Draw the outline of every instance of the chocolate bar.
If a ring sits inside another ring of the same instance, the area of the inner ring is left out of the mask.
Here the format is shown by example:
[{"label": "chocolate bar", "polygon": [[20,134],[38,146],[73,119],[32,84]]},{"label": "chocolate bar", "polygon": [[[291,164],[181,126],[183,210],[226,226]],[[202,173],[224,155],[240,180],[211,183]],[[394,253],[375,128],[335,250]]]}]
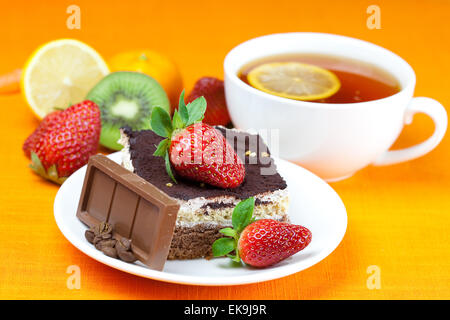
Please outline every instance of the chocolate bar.
[{"label": "chocolate bar", "polygon": [[90,228],[102,222],[108,222],[113,226],[114,236],[119,239],[123,237],[131,240],[131,249],[137,258],[151,269],[162,270],[168,255],[172,239],[179,207],[178,202],[147,181],[126,169],[103,155],[90,156],[76,216]]}]

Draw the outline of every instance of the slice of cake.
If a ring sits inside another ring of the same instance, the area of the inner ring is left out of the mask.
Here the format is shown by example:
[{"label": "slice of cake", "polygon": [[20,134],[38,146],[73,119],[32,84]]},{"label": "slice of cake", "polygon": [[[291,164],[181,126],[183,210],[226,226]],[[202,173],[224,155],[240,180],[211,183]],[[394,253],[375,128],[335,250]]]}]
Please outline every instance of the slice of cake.
[{"label": "slice of cake", "polygon": [[134,131],[128,128],[121,129],[121,137],[119,141],[124,147],[122,151],[122,165],[126,168],[148,181],[173,198],[177,200],[180,205],[168,259],[189,259],[212,256],[211,245],[218,238],[223,235],[218,230],[231,226],[231,219],[233,210],[237,203],[244,199],[251,197],[255,198],[254,216],[256,219],[267,218],[288,222],[289,220],[287,213],[289,197],[286,183],[276,170],[274,163],[265,144],[259,135],[222,127],[216,127],[226,138],[244,163],[246,172],[244,182],[237,188],[223,189],[205,184],[176,177],[178,183],[174,183],[170,178],[165,169],[164,158],[152,155],[162,138],[150,130]]}]

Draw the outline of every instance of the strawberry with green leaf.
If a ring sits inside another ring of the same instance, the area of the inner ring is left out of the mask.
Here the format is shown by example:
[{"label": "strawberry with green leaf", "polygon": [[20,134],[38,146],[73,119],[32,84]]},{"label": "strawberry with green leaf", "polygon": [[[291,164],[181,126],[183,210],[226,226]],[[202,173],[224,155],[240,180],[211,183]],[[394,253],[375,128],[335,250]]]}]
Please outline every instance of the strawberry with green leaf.
[{"label": "strawberry with green leaf", "polygon": [[212,246],[213,255],[216,257],[223,256],[228,256],[234,261],[241,262],[254,267],[267,267],[275,264],[291,256],[307,247],[311,241],[312,237],[311,231],[302,226],[281,222],[271,219],[265,219],[255,220],[252,216],[255,202],[254,198],[249,198],[237,204],[233,211],[232,220],[232,224],[233,228],[224,228],[219,231],[227,237],[220,238],[215,241]]},{"label": "strawberry with green leaf", "polygon": [[30,157],[32,162],[29,167],[42,177],[59,184],[64,182],[70,175],[88,162],[89,157],[95,154],[98,149],[101,126],[101,117],[99,108],[94,102],[87,100],[71,106],[63,111],[56,111],[46,116],[38,127],[26,140],[23,145],[23,149],[26,155]]},{"label": "strawberry with green leaf", "polygon": [[205,183],[222,188],[234,188],[242,184],[245,176],[245,168],[242,161],[223,135],[213,127],[202,122],[206,108],[206,101],[204,97],[200,97],[186,105],[184,101],[184,90],[180,97],[178,109],[174,111],[172,120],[167,111],[159,107],[152,108],[151,123],[152,130],[163,138],[153,155],[164,157],[166,170],[173,181],[177,182],[172,171],[172,167],[177,175],[191,180]]}]

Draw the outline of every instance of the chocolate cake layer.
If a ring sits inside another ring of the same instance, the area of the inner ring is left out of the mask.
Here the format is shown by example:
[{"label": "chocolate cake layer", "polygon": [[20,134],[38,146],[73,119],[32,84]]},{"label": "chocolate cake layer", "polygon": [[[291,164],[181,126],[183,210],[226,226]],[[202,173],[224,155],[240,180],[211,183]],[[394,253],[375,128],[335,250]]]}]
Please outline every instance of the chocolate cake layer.
[{"label": "chocolate cake layer", "polygon": [[192,227],[177,227],[174,232],[174,235],[172,239],[171,248],[168,255],[168,260],[174,260],[193,259],[201,257],[206,258],[212,258],[212,243],[219,238],[224,236],[218,231],[229,226],[221,225],[199,224]]},{"label": "chocolate cake layer", "polygon": [[188,200],[199,197],[210,198],[222,196],[230,196],[240,199],[245,199],[256,194],[261,194],[287,188],[286,181],[277,173],[275,169],[269,170],[274,164],[267,147],[259,135],[253,135],[248,133],[217,127],[218,130],[224,135],[234,148],[238,155],[243,160],[246,171],[246,175],[244,181],[239,187],[231,189],[224,189],[202,184],[184,179],[180,176],[176,176],[178,183],[173,183],[170,187],[166,184],[172,182],[165,169],[164,159],[161,157],[152,156],[162,138],[150,130],[134,131],[129,128],[123,128],[123,132],[128,136],[130,158],[136,174],[150,182],[172,197],[183,200]]}]

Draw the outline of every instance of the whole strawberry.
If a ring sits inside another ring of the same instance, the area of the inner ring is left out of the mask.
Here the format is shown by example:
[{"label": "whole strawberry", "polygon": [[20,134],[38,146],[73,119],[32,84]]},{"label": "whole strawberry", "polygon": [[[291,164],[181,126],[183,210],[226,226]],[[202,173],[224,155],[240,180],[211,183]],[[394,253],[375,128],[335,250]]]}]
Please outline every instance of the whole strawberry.
[{"label": "whole strawberry", "polygon": [[26,140],[23,147],[25,154],[30,154],[32,162],[30,166],[34,171],[45,178],[57,183],[61,183],[74,172],[88,162],[89,157],[97,152],[101,128],[100,111],[97,105],[91,101],[87,100],[72,106],[63,111],[59,111],[51,114],[45,118],[39,127]]},{"label": "whole strawberry", "polygon": [[201,122],[206,108],[206,101],[203,96],[185,106],[183,92],[180,98],[179,109],[174,111],[173,120],[163,108],[154,107],[152,111],[151,124],[153,132],[167,139],[161,141],[154,154],[165,158],[167,172],[172,179],[177,182],[171,170],[172,167],[179,176],[195,181],[203,182],[215,186],[223,188],[234,188],[242,184],[245,176],[245,166],[225,137],[217,130],[211,126]]},{"label": "whole strawberry", "polygon": [[265,267],[275,264],[304,249],[311,242],[311,232],[303,226],[280,222],[272,219],[262,219],[254,222],[247,226],[241,234],[238,243],[238,252],[243,262],[249,265],[257,267]]},{"label": "whole strawberry", "polygon": [[217,130],[209,125],[202,123],[197,123],[190,126],[172,136],[169,152],[170,161],[175,170],[178,174],[191,180],[203,182],[223,188],[233,188],[238,186],[242,183],[245,173],[244,165],[224,136]]},{"label": "whole strawberry", "polygon": [[187,102],[191,102],[201,96],[205,98],[207,102],[207,107],[203,121],[205,123],[212,125],[220,125],[224,126],[231,122],[230,116],[227,108],[226,99],[225,101],[224,83],[222,80],[212,77],[202,77],[195,83],[191,92],[187,98]]},{"label": "whole strawberry", "polygon": [[219,231],[230,238],[225,237],[217,240],[213,243],[212,250],[214,256],[222,256],[226,255],[237,262],[241,261],[248,265],[261,268],[273,265],[291,256],[307,247],[311,241],[312,237],[311,231],[302,226],[281,222],[271,219],[253,220],[252,215],[254,204],[254,198],[249,198],[239,203],[236,207],[233,212],[232,220],[233,228],[225,228]]},{"label": "whole strawberry", "polygon": [[40,138],[46,131],[49,128],[56,124],[58,120],[60,111],[54,111],[43,118],[39,125],[34,131],[25,141],[22,148],[25,153],[27,157],[31,157],[31,152],[36,145]]}]

